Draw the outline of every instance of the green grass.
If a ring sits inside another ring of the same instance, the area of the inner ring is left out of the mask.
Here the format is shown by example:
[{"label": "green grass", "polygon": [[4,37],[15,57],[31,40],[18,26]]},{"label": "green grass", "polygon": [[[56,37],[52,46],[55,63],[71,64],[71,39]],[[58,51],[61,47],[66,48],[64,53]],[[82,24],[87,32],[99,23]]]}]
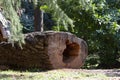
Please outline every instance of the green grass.
[{"label": "green grass", "polygon": [[34,72],[24,71],[26,72],[14,71],[9,70],[7,71],[0,71],[0,80],[109,80],[107,76],[103,74],[99,73],[98,74],[94,73],[89,73],[77,70],[73,71],[75,70],[61,69],[63,70],[58,69],[60,70],[54,70],[42,72]]}]

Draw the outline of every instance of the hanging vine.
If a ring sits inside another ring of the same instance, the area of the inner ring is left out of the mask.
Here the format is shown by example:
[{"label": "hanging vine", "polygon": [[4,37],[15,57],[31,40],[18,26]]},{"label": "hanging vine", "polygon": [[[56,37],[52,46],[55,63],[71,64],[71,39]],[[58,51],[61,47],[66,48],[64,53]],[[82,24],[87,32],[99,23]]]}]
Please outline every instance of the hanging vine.
[{"label": "hanging vine", "polygon": [[73,26],[74,28],[73,20],[67,16],[67,14],[62,10],[58,4],[58,0],[38,0],[34,0],[34,2],[38,2],[36,1],[40,2],[41,1],[42,3],[47,5],[49,9],[51,9],[53,11],[53,15],[56,19],[57,25],[57,30],[60,31],[60,26],[63,26],[66,31],[68,31],[68,27],[69,27],[73,30],[71,31],[74,31]]},{"label": "hanging vine", "polygon": [[12,43],[17,42],[18,42],[21,47],[21,43],[24,43],[24,37],[22,33],[22,28],[24,27],[20,24],[20,20],[18,15],[17,14],[17,10],[19,9],[21,0],[2,0],[2,5],[4,12],[4,16],[5,14],[6,19],[9,19],[11,23],[11,29],[10,30],[11,34],[8,40],[8,41]]}]

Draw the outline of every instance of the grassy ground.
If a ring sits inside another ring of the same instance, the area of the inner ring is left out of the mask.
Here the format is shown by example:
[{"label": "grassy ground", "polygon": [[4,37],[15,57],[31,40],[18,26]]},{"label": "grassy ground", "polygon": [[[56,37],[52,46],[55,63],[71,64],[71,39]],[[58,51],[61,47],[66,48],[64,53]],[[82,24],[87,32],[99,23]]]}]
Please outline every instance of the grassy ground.
[{"label": "grassy ground", "polygon": [[[120,80],[119,74],[117,75],[112,75],[110,76],[106,75],[107,70],[106,72],[99,70],[98,71],[94,70],[88,70],[76,69],[78,70],[74,69],[60,69],[58,70],[54,70],[46,71],[42,72],[44,71],[38,72],[32,72],[26,71],[22,72],[18,71],[14,71],[10,70],[6,71],[0,71],[0,80]],[[117,72],[119,72],[118,70]]]}]

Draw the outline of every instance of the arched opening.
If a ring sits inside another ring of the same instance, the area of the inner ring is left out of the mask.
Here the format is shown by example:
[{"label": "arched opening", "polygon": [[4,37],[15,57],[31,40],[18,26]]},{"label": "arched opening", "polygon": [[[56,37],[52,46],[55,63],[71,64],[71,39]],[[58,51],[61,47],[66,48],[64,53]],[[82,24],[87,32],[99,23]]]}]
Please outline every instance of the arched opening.
[{"label": "arched opening", "polygon": [[63,53],[63,62],[68,63],[74,60],[79,54],[80,48],[79,44],[75,43],[76,42],[71,43],[70,44],[68,39],[66,42],[66,47]]}]

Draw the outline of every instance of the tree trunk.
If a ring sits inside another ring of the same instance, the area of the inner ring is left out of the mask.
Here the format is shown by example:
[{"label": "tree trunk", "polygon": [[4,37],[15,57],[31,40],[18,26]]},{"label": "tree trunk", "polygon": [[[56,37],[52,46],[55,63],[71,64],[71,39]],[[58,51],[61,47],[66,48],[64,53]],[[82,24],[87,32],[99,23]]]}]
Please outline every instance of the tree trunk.
[{"label": "tree trunk", "polygon": [[38,6],[35,10],[34,15],[34,19],[35,17],[34,23],[35,31],[39,31],[42,32],[43,30],[43,10],[42,12]]},{"label": "tree trunk", "polygon": [[25,39],[26,43],[27,44],[23,45],[23,49],[20,49],[20,48],[16,43],[14,47],[12,47],[10,43],[1,43],[0,46],[0,65],[3,66],[3,65],[8,66],[11,68],[20,68],[27,69],[31,68],[46,69],[51,69],[68,68],[79,68],[84,64],[87,54],[87,46],[85,41],[79,38],[78,38],[74,35],[70,33],[64,32],[56,32],[50,31],[52,32],[36,32],[30,33],[25,35]]}]

